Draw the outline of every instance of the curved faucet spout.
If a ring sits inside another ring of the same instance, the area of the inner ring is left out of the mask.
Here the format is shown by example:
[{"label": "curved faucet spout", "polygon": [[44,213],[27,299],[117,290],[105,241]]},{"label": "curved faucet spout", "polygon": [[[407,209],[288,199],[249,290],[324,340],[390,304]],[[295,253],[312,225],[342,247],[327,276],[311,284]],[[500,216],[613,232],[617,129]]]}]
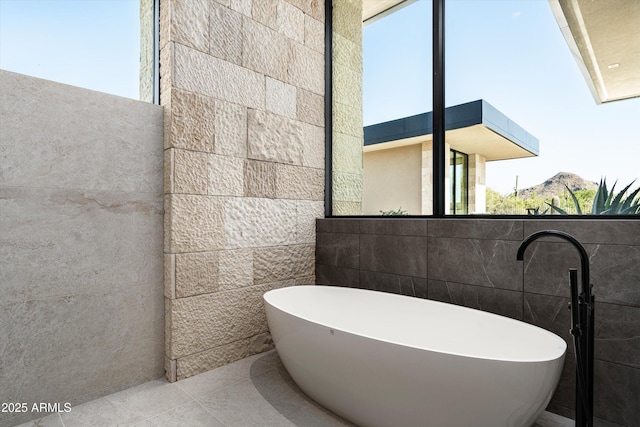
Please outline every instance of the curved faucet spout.
[{"label": "curved faucet spout", "polygon": [[589,265],[589,258],[585,249],[582,245],[576,238],[569,234],[558,230],[543,230],[534,233],[527,237],[521,244],[517,252],[517,260],[523,261],[524,257],[524,253],[527,247],[534,241],[545,236],[555,236],[570,242],[579,252],[581,260],[581,268],[582,290],[587,298],[591,297]]},{"label": "curved faucet spout", "polygon": [[574,341],[576,361],[576,427],[593,427],[593,389],[594,347],[594,309],[595,301],[591,291],[589,272],[589,258],[586,251],[579,241],[569,234],[558,230],[544,230],[533,233],[522,242],[517,252],[517,260],[522,261],[527,247],[534,241],[541,237],[550,236],[558,237],[571,243],[578,250],[581,260],[582,294],[578,296],[577,285],[577,272],[575,268],[570,268],[570,279],[571,301],[570,305],[572,321],[570,332]]}]

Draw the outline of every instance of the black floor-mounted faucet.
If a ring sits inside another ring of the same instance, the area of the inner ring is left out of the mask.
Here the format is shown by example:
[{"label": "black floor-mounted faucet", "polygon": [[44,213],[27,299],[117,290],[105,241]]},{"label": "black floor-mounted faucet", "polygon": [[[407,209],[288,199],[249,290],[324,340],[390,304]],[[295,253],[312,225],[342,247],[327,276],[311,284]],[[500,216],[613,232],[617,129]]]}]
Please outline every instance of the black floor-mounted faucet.
[{"label": "black floor-mounted faucet", "polygon": [[571,301],[570,305],[572,322],[570,332],[573,337],[574,351],[576,358],[576,390],[575,427],[593,427],[593,380],[594,358],[594,329],[595,301],[591,291],[589,272],[589,259],[586,251],[579,241],[569,234],[561,231],[553,230],[543,230],[532,234],[523,241],[517,251],[517,260],[523,260],[525,250],[536,239],[546,236],[555,236],[568,241],[578,250],[581,260],[581,277],[582,281],[581,292],[578,294],[577,277],[577,271],[574,267],[569,270],[570,278]]}]

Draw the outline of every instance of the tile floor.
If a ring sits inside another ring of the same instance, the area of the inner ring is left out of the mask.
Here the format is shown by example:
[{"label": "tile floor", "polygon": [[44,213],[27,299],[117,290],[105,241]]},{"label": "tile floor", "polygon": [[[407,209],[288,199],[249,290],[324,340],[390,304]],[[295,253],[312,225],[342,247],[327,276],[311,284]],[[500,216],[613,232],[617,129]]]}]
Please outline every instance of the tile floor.
[{"label": "tile floor", "polygon": [[[174,383],[159,379],[74,407],[67,413],[55,414],[24,424],[19,427],[45,426],[49,427],[102,426],[127,426],[196,427],[200,426],[223,427],[291,427],[352,426],[354,425],[326,410],[307,397],[293,382],[282,365],[275,350],[256,355],[196,376]],[[573,421],[551,413],[544,413],[534,427],[568,427],[573,425]]]}]

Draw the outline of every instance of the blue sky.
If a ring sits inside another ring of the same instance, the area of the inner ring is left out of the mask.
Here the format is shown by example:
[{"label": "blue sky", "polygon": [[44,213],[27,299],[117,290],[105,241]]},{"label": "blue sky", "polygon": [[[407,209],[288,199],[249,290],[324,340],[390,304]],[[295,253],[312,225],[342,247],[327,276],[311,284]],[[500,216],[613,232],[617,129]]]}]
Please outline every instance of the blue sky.
[{"label": "blue sky", "polygon": [[[487,163],[487,185],[503,194],[513,190],[517,174],[520,188],[536,185],[560,171],[576,173],[586,179],[597,181],[604,175],[610,185],[617,178],[620,186],[640,177],[640,98],[596,105],[559,29],[547,0],[508,1],[453,0],[448,2],[446,8],[446,105],[454,105],[483,98],[540,140],[540,155],[534,158]],[[419,1],[364,28],[364,119],[365,125],[416,114],[431,110],[431,1]]]},{"label": "blue sky", "polygon": [[139,98],[139,85],[138,81],[140,52],[139,43],[139,0],[0,0],[0,68],[29,75],[132,98]]},{"label": "blue sky", "polygon": [[[520,188],[536,185],[560,171],[573,172],[595,182],[605,175],[611,184],[617,178],[623,185],[640,176],[640,125],[640,99],[596,105],[576,65],[552,15],[547,0],[452,0],[447,3],[446,103],[452,105],[483,98],[540,140],[540,155],[535,158],[488,163],[487,185],[502,193],[511,191],[518,175]],[[0,0],[0,68],[127,97],[138,98],[139,38],[139,0]],[[369,124],[433,110],[431,104],[431,62],[430,1],[419,1],[365,28],[364,121]]]}]

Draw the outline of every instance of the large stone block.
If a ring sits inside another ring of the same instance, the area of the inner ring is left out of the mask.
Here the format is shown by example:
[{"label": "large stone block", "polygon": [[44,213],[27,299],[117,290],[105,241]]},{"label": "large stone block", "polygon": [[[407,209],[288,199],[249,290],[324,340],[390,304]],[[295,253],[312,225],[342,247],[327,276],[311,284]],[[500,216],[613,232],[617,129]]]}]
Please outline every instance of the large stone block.
[{"label": "large stone block", "polygon": [[363,139],[363,129],[362,104],[356,100],[351,102],[349,105],[345,104],[339,104],[334,101],[333,112],[333,128],[334,134],[338,132],[358,137]]},{"label": "large stone block", "polygon": [[324,127],[325,123],[324,108],[324,96],[302,89],[297,89],[297,100],[296,104],[297,108],[297,119],[304,122],[312,124],[317,126]]},{"label": "large stone block", "polygon": [[244,196],[249,197],[276,198],[276,171],[278,164],[270,162],[251,160],[246,160],[244,168]]},{"label": "large stone block", "polygon": [[296,226],[296,219],[294,214],[296,210],[296,200],[278,200],[258,198],[232,198],[226,201],[225,210],[225,236],[227,248],[242,248],[296,244],[296,235],[292,232]]},{"label": "large stone block", "polygon": [[230,0],[230,8],[248,17],[251,17],[252,4],[252,0]]},{"label": "large stone block", "polygon": [[252,354],[249,350],[250,339],[243,339],[231,343],[223,345],[181,358],[176,361],[177,379],[180,380],[208,371],[244,358]]},{"label": "large stone block", "polygon": [[215,292],[218,290],[219,266],[219,261],[218,252],[203,252],[179,254],[175,254],[175,297],[180,298],[207,293]]},{"label": "large stone block", "polygon": [[297,99],[295,87],[277,80],[267,77],[266,80],[266,107],[267,111],[294,119],[296,118],[296,103]]},{"label": "large stone block", "polygon": [[342,1],[333,6],[333,32],[341,35],[349,40],[357,41],[362,39],[362,1]]},{"label": "large stone block", "polygon": [[298,200],[296,203],[297,216],[296,214],[296,238],[298,243],[315,243],[316,235],[316,218],[324,218],[324,201],[318,201]]},{"label": "large stone block", "polygon": [[324,200],[324,171],[321,169],[308,168],[297,166],[278,164],[276,166],[276,197],[284,199],[309,200]]},{"label": "large stone block", "polygon": [[207,96],[224,100],[252,108],[264,109],[265,99],[265,87],[264,76],[248,69],[181,45],[174,44],[174,54],[173,83],[175,87]]},{"label": "large stone block", "polygon": [[362,175],[358,174],[353,174],[334,172],[333,175],[333,199],[339,201],[361,202],[362,198],[362,194],[363,182]]},{"label": "large stone block", "polygon": [[215,144],[215,153],[218,154],[244,158],[247,154],[247,108],[243,106],[230,103],[218,100],[216,101],[215,124],[216,139]]},{"label": "large stone block", "polygon": [[362,203],[353,201],[339,201],[334,198],[332,206],[333,214],[337,216],[350,215],[362,215]]},{"label": "large stone block", "polygon": [[317,94],[324,95],[324,86],[325,82],[324,75],[324,55],[321,53],[306,46],[296,43],[291,43],[291,58],[286,77],[286,81],[296,86],[313,92]]},{"label": "large stone block", "polygon": [[277,5],[277,24],[279,33],[283,34],[299,43],[304,43],[304,26],[305,16],[303,11],[285,1],[280,1]]},{"label": "large stone block", "polygon": [[240,65],[242,61],[242,24],[243,18],[241,14],[219,4],[215,3],[211,3],[210,28],[209,35],[210,39],[209,50],[210,54],[221,59]]},{"label": "large stone block", "polygon": [[278,28],[277,23],[277,4],[282,0],[254,0],[252,7],[252,18],[258,22],[275,30]]},{"label": "large stone block", "polygon": [[212,154],[208,156],[208,195],[218,195],[241,196],[244,191],[243,176],[244,160],[235,157],[221,156]]},{"label": "large stone block", "polygon": [[303,147],[303,158],[302,162],[303,166],[307,166],[313,168],[324,169],[325,165],[325,137],[324,128],[310,124],[302,123],[303,135],[302,141]]},{"label": "large stone block", "polygon": [[289,51],[289,42],[285,36],[251,19],[245,18],[244,23],[243,36],[242,65],[250,70],[284,81],[286,77],[288,67],[290,62]]},{"label": "large stone block", "polygon": [[254,282],[257,284],[281,281],[313,275],[313,270],[315,262],[315,247],[312,245],[294,245],[290,246],[286,246],[262,248],[254,250]]},{"label": "large stone block", "polygon": [[203,52],[208,52],[209,44],[208,36],[209,30],[208,24],[209,18],[209,2],[206,0],[175,0],[170,3],[171,10],[169,14],[171,20],[170,35],[170,40],[185,45]]},{"label": "large stone block", "polygon": [[325,47],[324,34],[324,23],[308,15],[305,15],[304,20],[304,44],[310,48],[324,54]]},{"label": "large stone block", "polygon": [[172,253],[207,251],[220,249],[225,246],[226,239],[224,230],[225,212],[224,202],[221,198],[208,196],[175,194],[167,196],[165,220],[169,220],[165,227],[166,234],[165,251]]},{"label": "large stone block", "polygon": [[216,111],[214,99],[204,96],[174,88],[171,91],[171,109],[169,129],[169,143],[166,148],[172,147],[203,152],[213,152],[215,131],[215,113]]},{"label": "large stone block", "polygon": [[299,165],[303,164],[303,142],[302,144],[303,132],[301,123],[284,117],[262,111],[250,109],[248,112],[248,157],[252,159],[272,161],[283,163]]},{"label": "large stone block", "polygon": [[362,105],[363,87],[362,72],[353,70],[344,66],[336,65],[333,68],[333,80],[334,84],[333,97],[333,101],[339,104],[356,106],[357,105]]},{"label": "large stone block", "polygon": [[171,316],[172,338],[170,358],[176,359],[251,337],[268,331],[262,296],[265,292],[278,286],[278,284],[265,284],[234,290],[171,300],[170,305]]},{"label": "large stone block", "polygon": [[207,174],[208,168],[208,155],[205,153],[175,149],[173,151],[173,161],[174,163],[172,177],[173,187],[174,193],[195,194],[207,194],[208,186]]},{"label": "large stone block", "polygon": [[342,36],[334,33],[333,38],[333,61],[334,67],[346,67],[357,72],[362,73],[363,62],[362,49],[362,44],[361,40],[354,41],[348,40]]},{"label": "large stone block", "polygon": [[237,250],[225,250],[218,253],[219,278],[219,290],[230,290],[249,286],[253,285],[253,255],[251,249],[239,249]]},{"label": "large stone block", "polygon": [[333,171],[344,173],[363,174],[363,153],[362,149],[363,145],[363,139],[359,137],[338,132],[334,132],[333,137]]}]

